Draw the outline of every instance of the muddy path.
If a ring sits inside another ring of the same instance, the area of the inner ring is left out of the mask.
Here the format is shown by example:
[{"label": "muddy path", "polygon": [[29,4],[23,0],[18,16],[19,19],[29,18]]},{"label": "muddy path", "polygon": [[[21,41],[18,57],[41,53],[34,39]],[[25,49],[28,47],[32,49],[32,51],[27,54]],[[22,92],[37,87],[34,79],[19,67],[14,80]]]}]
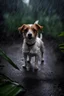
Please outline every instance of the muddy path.
[{"label": "muddy path", "polygon": [[[4,60],[2,60],[0,64],[5,66],[1,69],[0,68],[0,72],[4,73],[5,74],[11,78],[12,80],[17,82],[23,85],[27,90],[26,94],[24,95],[27,96],[64,96],[63,89],[60,86],[61,90],[60,94],[62,94],[63,92],[63,95],[57,95],[59,94],[59,90],[58,86],[61,82],[62,78],[64,77],[63,74],[64,67],[63,63],[57,60],[57,56],[54,50],[54,46],[56,45],[53,45],[54,43],[47,41],[49,40],[44,40],[45,47],[44,56],[44,62],[41,66],[41,64],[39,64],[39,70],[37,72],[31,71],[28,72],[24,70],[22,66],[24,63],[24,59],[22,53],[22,44],[20,43],[14,43],[10,45],[1,45],[1,47],[12,60],[19,68],[21,70],[17,70],[10,65]],[[64,84],[63,82],[62,85]],[[57,91],[58,89],[58,93]]]}]

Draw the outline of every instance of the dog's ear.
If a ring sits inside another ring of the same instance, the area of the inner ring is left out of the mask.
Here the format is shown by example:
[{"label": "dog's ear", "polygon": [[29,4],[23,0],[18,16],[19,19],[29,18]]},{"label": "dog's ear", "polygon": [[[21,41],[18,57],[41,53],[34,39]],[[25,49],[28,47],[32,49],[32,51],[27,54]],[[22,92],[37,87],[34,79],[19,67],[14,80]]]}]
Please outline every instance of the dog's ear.
[{"label": "dog's ear", "polygon": [[43,28],[44,27],[38,24],[33,24],[36,26],[37,30],[42,30]]},{"label": "dog's ear", "polygon": [[23,32],[24,28],[25,28],[26,24],[23,24],[22,26],[17,29],[21,32]]}]

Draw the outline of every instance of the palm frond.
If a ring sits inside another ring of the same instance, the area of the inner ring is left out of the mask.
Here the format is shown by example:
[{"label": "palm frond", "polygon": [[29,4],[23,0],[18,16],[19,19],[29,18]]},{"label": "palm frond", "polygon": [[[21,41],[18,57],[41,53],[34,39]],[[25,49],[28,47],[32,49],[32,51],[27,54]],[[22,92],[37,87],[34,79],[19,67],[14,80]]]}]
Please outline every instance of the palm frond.
[{"label": "palm frond", "polygon": [[5,60],[9,62],[9,64],[10,64],[15,68],[19,70],[19,69],[15,63],[4,53],[6,52],[2,52],[4,51],[0,48],[0,56],[2,56]]}]

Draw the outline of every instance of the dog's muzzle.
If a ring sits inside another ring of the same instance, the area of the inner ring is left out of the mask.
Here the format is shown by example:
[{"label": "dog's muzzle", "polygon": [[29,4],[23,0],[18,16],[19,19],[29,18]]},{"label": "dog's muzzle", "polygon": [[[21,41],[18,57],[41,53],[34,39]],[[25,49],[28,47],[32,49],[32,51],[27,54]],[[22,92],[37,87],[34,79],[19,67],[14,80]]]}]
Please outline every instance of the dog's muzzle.
[{"label": "dog's muzzle", "polygon": [[28,39],[32,39],[32,34],[30,34],[32,33],[28,34]]}]

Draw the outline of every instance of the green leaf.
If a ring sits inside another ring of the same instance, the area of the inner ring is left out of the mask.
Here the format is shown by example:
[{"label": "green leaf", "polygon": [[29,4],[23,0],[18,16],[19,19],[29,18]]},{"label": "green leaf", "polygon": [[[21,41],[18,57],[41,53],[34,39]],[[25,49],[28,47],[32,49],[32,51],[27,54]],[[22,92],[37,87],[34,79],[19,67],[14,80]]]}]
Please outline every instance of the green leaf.
[{"label": "green leaf", "polygon": [[64,49],[64,45],[63,47],[60,47],[60,49]]},{"label": "green leaf", "polygon": [[1,76],[0,77],[2,76],[2,78],[0,78],[1,81],[1,79],[4,80],[5,79],[10,81],[13,82],[13,80],[12,80],[8,77],[2,73],[0,73]]},{"label": "green leaf", "polygon": [[58,36],[64,36],[64,32],[60,32],[62,33]]},{"label": "green leaf", "polygon": [[15,96],[19,94],[20,93],[25,92],[25,90],[20,86],[10,82],[8,82],[2,85],[0,85],[0,96]]},{"label": "green leaf", "polygon": [[2,56],[5,60],[9,62],[9,64],[10,64],[15,68],[19,70],[19,69],[16,65],[5,53],[5,51],[4,53],[0,47],[0,56]]},{"label": "green leaf", "polygon": [[60,44],[58,45],[60,46],[64,46],[64,43]]},{"label": "green leaf", "polygon": [[64,50],[62,50],[60,51],[64,53]]}]

